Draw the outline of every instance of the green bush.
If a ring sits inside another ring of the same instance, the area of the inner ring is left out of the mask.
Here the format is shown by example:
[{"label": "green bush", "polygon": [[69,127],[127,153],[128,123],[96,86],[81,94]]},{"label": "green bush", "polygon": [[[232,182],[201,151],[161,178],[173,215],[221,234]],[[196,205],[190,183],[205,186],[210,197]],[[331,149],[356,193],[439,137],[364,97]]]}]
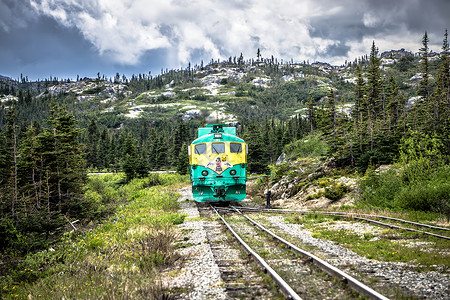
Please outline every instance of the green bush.
[{"label": "green bush", "polygon": [[317,134],[311,134],[304,138],[290,143],[284,147],[283,151],[289,159],[295,159],[305,157],[318,157],[322,156],[326,154],[329,148],[325,141],[322,140],[320,134],[316,133]]},{"label": "green bush", "polygon": [[[402,210],[417,210],[427,212],[434,212],[450,216],[450,183],[448,179],[450,176],[450,166],[443,167],[427,168],[427,172],[418,176],[411,176],[417,171],[418,167],[421,163],[416,161],[416,163],[407,165],[397,174],[395,170],[389,170],[377,175],[373,170],[368,170],[365,177],[359,182],[360,192],[360,198],[359,205]],[[413,173],[410,168],[414,168]]]},{"label": "green bush", "polygon": [[9,250],[15,249],[16,250],[21,248],[25,243],[24,239],[20,233],[14,225],[12,220],[8,218],[0,219],[0,253],[8,249]]},{"label": "green bush", "polygon": [[402,187],[401,178],[396,174],[395,170],[388,170],[379,175],[371,168],[366,171],[366,175],[360,180],[359,184],[361,200],[364,204],[374,207],[390,208],[394,208],[394,198],[396,194],[398,194]]},{"label": "green bush", "polygon": [[329,199],[333,201],[337,201],[344,197],[347,192],[349,192],[350,188],[347,185],[343,184],[336,184],[338,185],[333,185],[329,187],[326,187],[324,191],[324,196]]},{"label": "green bush", "polygon": [[85,90],[82,94],[85,95],[92,95],[97,94],[101,92],[107,88],[104,86],[97,86],[97,87],[90,89]]},{"label": "green bush", "polygon": [[277,182],[285,175],[290,171],[291,167],[288,163],[283,163],[276,165],[272,165],[270,166],[271,172],[271,181],[273,182]]}]

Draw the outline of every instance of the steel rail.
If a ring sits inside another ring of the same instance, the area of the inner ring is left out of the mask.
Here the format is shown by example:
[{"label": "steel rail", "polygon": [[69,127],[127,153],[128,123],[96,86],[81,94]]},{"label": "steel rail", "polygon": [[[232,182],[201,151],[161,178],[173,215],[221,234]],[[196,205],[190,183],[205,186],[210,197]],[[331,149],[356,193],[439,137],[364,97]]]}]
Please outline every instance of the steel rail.
[{"label": "steel rail", "polygon": [[438,238],[450,240],[450,237],[440,235],[424,231],[415,229],[398,226],[381,222],[374,220],[363,218],[352,216],[353,219],[358,220],[364,221],[369,223],[373,223],[381,226],[388,227],[394,229],[404,230],[412,232],[419,233],[427,235],[436,237]]},{"label": "steel rail", "polygon": [[285,210],[287,209],[265,209],[245,208],[241,208],[242,210],[253,211],[267,212],[284,213],[299,213],[303,214],[314,213],[322,214],[332,216],[349,217],[354,219],[376,224],[381,226],[388,227],[394,229],[400,229],[432,236],[439,238],[450,240],[450,237],[436,234],[420,230],[389,224],[365,218],[359,217],[360,216],[367,216],[372,217],[392,220],[399,221],[412,224],[418,226],[442,230],[448,230],[447,228],[437,227],[425,224],[417,223],[404,220],[381,216],[374,215],[360,214],[351,213],[335,212],[311,211]]},{"label": "steel rail", "polygon": [[288,299],[303,300],[274,270],[254,251],[250,247],[247,243],[244,242],[219,213],[212,204],[211,207],[219,217],[228,229],[244,248],[246,252],[253,256],[256,261],[261,267],[265,273],[267,272],[277,284],[279,288],[286,298]]},{"label": "steel rail", "polygon": [[306,251],[301,249],[272,232],[241,212],[237,208],[232,206],[235,210],[237,212],[249,220],[253,224],[263,231],[284,244],[290,249],[297,253],[312,259],[313,263],[322,269],[326,272],[331,275],[339,278],[346,283],[355,290],[366,296],[371,299],[389,299],[359,281],[351,276],[331,265],[325,261],[314,255]]}]

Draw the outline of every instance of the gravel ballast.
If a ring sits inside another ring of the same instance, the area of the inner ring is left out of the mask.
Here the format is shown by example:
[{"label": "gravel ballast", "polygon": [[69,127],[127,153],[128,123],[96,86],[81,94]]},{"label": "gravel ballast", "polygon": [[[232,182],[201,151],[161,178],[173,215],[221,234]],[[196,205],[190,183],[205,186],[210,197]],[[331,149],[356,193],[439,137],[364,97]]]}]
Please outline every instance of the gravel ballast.
[{"label": "gravel ballast", "polygon": [[178,250],[181,255],[186,258],[182,267],[173,274],[171,278],[165,279],[169,289],[178,289],[184,291],[176,298],[183,299],[227,299],[226,291],[223,287],[223,283],[218,266],[215,261],[209,244],[207,241],[205,227],[206,221],[199,220],[199,212],[194,201],[185,201],[192,200],[191,187],[186,187],[179,191],[182,196],[178,200],[181,208],[180,212],[187,215],[185,222],[178,227],[184,234],[186,247]]},{"label": "gravel ballast", "polygon": [[[300,225],[286,223],[283,216],[271,216],[267,218],[274,227],[296,238],[301,242],[311,245],[319,249],[322,256],[331,264],[346,271],[356,277],[358,274],[351,270],[355,270],[371,277],[375,277],[379,280],[375,285],[382,285],[397,286],[407,293],[417,297],[431,299],[449,299],[450,295],[450,280],[448,275],[433,271],[427,272],[416,272],[412,270],[414,267],[405,263],[393,262],[385,262],[368,259],[357,254],[330,241],[315,238],[311,236],[311,232],[305,229]],[[355,223],[354,231],[365,231],[367,226],[361,226],[361,224]]]}]

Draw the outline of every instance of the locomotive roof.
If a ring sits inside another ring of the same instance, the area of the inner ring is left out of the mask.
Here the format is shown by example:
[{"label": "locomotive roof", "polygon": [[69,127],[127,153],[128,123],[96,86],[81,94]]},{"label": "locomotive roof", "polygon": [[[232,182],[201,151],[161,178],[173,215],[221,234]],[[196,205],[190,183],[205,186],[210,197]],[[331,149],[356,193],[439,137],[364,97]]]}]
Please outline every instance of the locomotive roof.
[{"label": "locomotive roof", "polygon": [[218,134],[216,133],[212,133],[204,135],[201,136],[193,141],[192,144],[195,144],[209,142],[237,142],[244,143],[245,141],[237,136],[221,132],[221,138],[216,138],[214,137]]},{"label": "locomotive roof", "polygon": [[225,133],[233,135],[236,135],[236,127],[232,126],[228,126],[225,124],[208,124],[204,127],[198,128],[197,133],[198,131],[198,137],[200,137],[207,134],[214,133]]}]

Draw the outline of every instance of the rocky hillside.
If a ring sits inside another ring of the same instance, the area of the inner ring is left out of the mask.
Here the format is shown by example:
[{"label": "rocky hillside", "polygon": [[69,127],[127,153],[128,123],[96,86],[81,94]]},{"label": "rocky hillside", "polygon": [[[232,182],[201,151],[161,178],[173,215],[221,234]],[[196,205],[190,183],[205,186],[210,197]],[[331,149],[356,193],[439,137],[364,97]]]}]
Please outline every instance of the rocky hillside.
[{"label": "rocky hillside", "polygon": [[[236,64],[229,61],[211,63],[204,67],[196,67],[192,69],[171,71],[154,77],[138,76],[128,79],[124,76],[108,80],[86,78],[73,82],[64,81],[26,82],[20,83],[9,78],[1,77],[0,101],[6,106],[18,100],[17,93],[11,95],[6,88],[31,90],[36,97],[48,95],[77,103],[89,103],[90,113],[100,114],[106,112],[113,112],[124,119],[133,119],[137,118],[150,119],[181,117],[184,121],[195,119],[201,119],[207,122],[237,122],[250,116],[259,118],[270,114],[285,120],[294,115],[304,115],[307,98],[310,92],[318,103],[322,103],[331,85],[344,101],[340,109],[348,115],[352,104],[352,91],[355,81],[355,63],[349,63],[344,66],[332,66],[326,63],[317,62],[312,64],[278,63],[271,60],[262,60]],[[415,87],[421,77],[417,72],[418,58],[403,49],[381,53],[382,67],[386,80],[392,73],[401,79],[400,86],[411,99],[415,94]],[[271,106],[267,105],[270,99]]]}]

